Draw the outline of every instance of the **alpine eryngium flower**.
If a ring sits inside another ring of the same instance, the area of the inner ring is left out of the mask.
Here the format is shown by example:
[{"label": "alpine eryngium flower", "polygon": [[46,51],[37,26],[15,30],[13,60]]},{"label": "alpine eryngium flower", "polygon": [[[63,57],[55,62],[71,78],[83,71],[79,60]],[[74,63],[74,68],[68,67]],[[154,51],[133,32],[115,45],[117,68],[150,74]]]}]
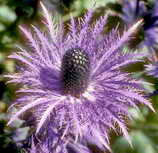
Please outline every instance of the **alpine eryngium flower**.
[{"label": "alpine eryngium flower", "polygon": [[49,29],[47,34],[40,31],[37,27],[33,26],[34,34],[33,34],[23,27],[21,29],[29,41],[30,48],[25,50],[23,48],[19,51],[10,56],[10,57],[23,63],[18,73],[16,74],[7,75],[12,83],[19,83],[24,86],[18,92],[23,93],[22,97],[17,99],[17,103],[20,107],[18,112],[11,117],[9,124],[25,112],[31,110],[37,118],[37,122],[36,135],[49,127],[49,123],[57,129],[62,129],[61,139],[66,141],[73,140],[78,143],[83,139],[95,144],[102,148],[106,148],[110,150],[108,132],[110,128],[118,131],[118,127],[120,127],[120,131],[129,141],[129,137],[124,119],[125,117],[130,117],[128,110],[129,107],[137,107],[137,104],[144,104],[153,109],[149,101],[142,96],[142,91],[141,83],[133,78],[127,73],[121,71],[120,68],[129,64],[140,61],[134,57],[140,56],[134,53],[126,53],[122,52],[122,48],[130,38],[132,34],[143,21],[139,21],[126,31],[120,36],[116,29],[112,30],[109,34],[102,35],[102,32],[105,25],[107,16],[100,17],[93,26],[90,24],[93,13],[93,11],[89,11],[82,20],[77,21],[72,18],[69,32],[65,33],[63,24],[57,25],[53,24],[51,17],[45,7],[42,5],[46,21],[45,26]]},{"label": "alpine eryngium flower", "polygon": [[151,50],[155,49],[158,43],[158,1],[156,0],[154,2],[154,3],[151,8],[149,8],[145,5],[144,1],[138,0],[121,0],[122,8],[123,13],[122,13],[121,17],[125,23],[129,25],[135,23],[137,20],[142,19],[144,20],[144,24],[142,29],[141,30],[141,34],[140,32],[139,37],[141,36],[142,41],[143,40],[141,44],[140,42],[140,46],[144,46],[144,45],[150,49]]}]

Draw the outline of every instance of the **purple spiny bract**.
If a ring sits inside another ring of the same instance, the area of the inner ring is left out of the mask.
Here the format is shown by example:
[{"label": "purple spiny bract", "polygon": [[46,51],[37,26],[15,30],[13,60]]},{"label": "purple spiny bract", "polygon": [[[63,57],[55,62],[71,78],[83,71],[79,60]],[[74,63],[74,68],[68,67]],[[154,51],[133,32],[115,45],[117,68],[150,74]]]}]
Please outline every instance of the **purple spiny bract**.
[{"label": "purple spiny bract", "polygon": [[154,62],[154,63],[147,65],[146,66],[146,70],[147,74],[156,78],[158,78],[158,62]]},{"label": "purple spiny bract", "polygon": [[[79,22],[79,28],[77,28],[76,20],[71,19],[70,29],[68,33],[64,35],[64,28],[62,24],[57,27],[52,21],[46,8],[42,4],[46,21],[45,25],[48,29],[48,34],[46,35],[37,28],[38,27],[33,26],[34,34],[23,28],[21,29],[29,41],[32,51],[23,49],[20,51],[13,54],[10,57],[23,63],[20,70],[17,74],[7,75],[12,83],[19,83],[24,86],[18,91],[24,94],[17,100],[17,104],[22,106],[11,118],[9,124],[26,111],[32,110],[37,118],[37,123],[36,134],[45,129],[49,128],[47,123],[53,123],[51,127],[55,127],[57,129],[62,129],[61,140],[73,140],[78,143],[83,139],[95,144],[102,148],[106,148],[110,150],[108,134],[109,129],[113,129],[117,131],[119,125],[121,133],[129,140],[125,122],[123,118],[125,116],[129,117],[128,107],[137,107],[137,104],[141,103],[146,105],[153,109],[150,103],[141,95],[142,91],[141,82],[136,81],[128,74],[120,70],[119,68],[141,60],[135,59],[135,57],[140,55],[133,53],[126,53],[122,52],[122,48],[129,39],[132,34],[143,21],[139,21],[126,31],[120,36],[117,31],[117,29],[112,30],[110,33],[104,36],[102,32],[106,22],[107,16],[101,17],[96,22],[94,26],[90,26],[90,22],[94,11],[88,11],[81,22]],[[116,123],[118,126],[114,127]]]}]

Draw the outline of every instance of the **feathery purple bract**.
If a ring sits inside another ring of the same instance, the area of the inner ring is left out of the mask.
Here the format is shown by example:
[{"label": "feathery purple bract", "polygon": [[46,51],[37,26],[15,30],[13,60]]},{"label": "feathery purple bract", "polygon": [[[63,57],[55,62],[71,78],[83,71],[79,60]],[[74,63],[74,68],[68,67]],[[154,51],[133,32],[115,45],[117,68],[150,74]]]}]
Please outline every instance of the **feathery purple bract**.
[{"label": "feathery purple bract", "polygon": [[[73,143],[73,141],[72,140],[66,143],[61,138],[61,132],[62,130],[53,129],[53,123],[49,122],[47,129],[43,130],[41,134],[40,132],[38,136],[31,136],[31,148],[29,149],[26,148],[25,150],[28,152],[33,153],[91,153],[91,151],[82,143]],[[30,140],[28,140],[28,143],[30,143]]]},{"label": "feathery purple bract", "polygon": [[139,0],[122,0],[122,9],[123,13],[122,13],[121,17],[126,24],[130,25],[134,23],[139,19],[143,19],[144,20],[144,24],[142,29],[143,35],[140,37],[144,37],[142,42],[140,45],[140,46],[144,46],[144,45],[150,49],[151,50],[155,49],[155,48],[158,43],[158,36],[157,38],[158,30],[158,2],[155,0],[154,5],[153,3],[153,8],[147,8],[147,7],[143,1]]},{"label": "feathery purple bract", "polygon": [[17,74],[7,75],[7,77],[11,79],[10,82],[23,84],[23,88],[17,91],[24,94],[21,98],[17,99],[17,103],[22,106],[17,113],[13,115],[9,122],[9,124],[26,111],[33,109],[34,114],[37,118],[37,127],[36,131],[37,135],[43,129],[49,128],[48,123],[52,123],[55,128],[63,130],[61,138],[63,140],[67,140],[72,139],[76,142],[82,141],[83,138],[88,141],[97,145],[101,148],[106,148],[110,150],[108,133],[110,128],[118,132],[118,126],[125,137],[130,141],[124,119],[124,116],[130,117],[128,110],[129,107],[137,107],[137,104],[144,104],[148,106],[153,110],[151,104],[142,96],[140,91],[142,91],[141,82],[135,80],[128,74],[121,71],[119,68],[139,61],[141,60],[135,58],[140,55],[133,53],[126,53],[122,52],[122,48],[129,39],[132,34],[142,22],[140,20],[120,36],[115,28],[108,34],[103,37],[102,32],[106,23],[107,16],[100,17],[96,22],[94,26],[90,25],[93,11],[89,11],[82,20],[77,21],[71,18],[70,30],[66,35],[64,32],[64,27],[61,23],[58,27],[53,23],[49,14],[45,7],[42,4],[46,21],[45,25],[48,29],[47,35],[40,31],[37,27],[33,26],[34,34],[32,34],[27,29],[21,28],[27,38],[33,51],[22,49],[9,57],[22,62],[21,69]]},{"label": "feathery purple bract", "polygon": [[52,146],[51,148],[47,146],[47,139],[45,143],[45,141],[42,141],[35,145],[34,140],[32,140],[31,147],[28,151],[25,152],[32,153],[91,153],[91,151],[87,148],[84,146],[80,144],[74,143],[76,144],[71,144],[67,145],[63,144],[58,144],[57,147],[59,147],[54,150],[54,149]]},{"label": "feathery purple bract", "polygon": [[156,78],[158,78],[158,62],[157,62],[150,64],[146,66],[146,70],[147,74]]},{"label": "feathery purple bract", "polygon": [[64,141],[60,138],[60,132],[55,129],[54,130],[51,123],[48,124],[49,128],[46,129],[41,132],[43,133],[41,133],[37,136],[32,136],[31,139],[32,139],[31,142],[31,148],[26,150],[28,150],[28,152],[33,153],[69,153],[67,149],[66,150],[66,145]]}]

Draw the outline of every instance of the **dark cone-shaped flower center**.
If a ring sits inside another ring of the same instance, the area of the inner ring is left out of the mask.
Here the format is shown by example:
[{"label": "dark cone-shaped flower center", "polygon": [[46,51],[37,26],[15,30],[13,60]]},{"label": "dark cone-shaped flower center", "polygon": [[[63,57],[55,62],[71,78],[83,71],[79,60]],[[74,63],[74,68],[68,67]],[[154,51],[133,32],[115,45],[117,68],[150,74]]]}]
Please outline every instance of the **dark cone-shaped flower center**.
[{"label": "dark cone-shaped flower center", "polygon": [[65,94],[69,94],[78,98],[84,92],[88,85],[88,83],[90,72],[90,60],[88,54],[84,51],[79,48],[75,48],[67,51],[64,55],[62,61],[61,73],[62,85],[63,93]]}]

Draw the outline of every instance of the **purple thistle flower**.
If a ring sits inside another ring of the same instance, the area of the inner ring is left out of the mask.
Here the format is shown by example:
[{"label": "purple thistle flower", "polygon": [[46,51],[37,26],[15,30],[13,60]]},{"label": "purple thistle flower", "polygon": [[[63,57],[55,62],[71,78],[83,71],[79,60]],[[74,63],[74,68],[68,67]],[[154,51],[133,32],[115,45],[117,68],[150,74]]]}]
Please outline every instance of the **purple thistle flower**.
[{"label": "purple thistle flower", "polygon": [[121,17],[125,23],[129,25],[134,23],[139,19],[144,19],[143,32],[142,38],[143,36],[143,42],[139,45],[141,46],[145,45],[146,46],[151,50],[153,50],[156,46],[158,43],[158,36],[157,38],[158,30],[158,3],[156,0],[154,4],[153,3],[153,8],[150,9],[148,8],[147,7],[143,1],[139,0],[122,0],[122,4],[123,8],[122,10],[123,12],[121,16]]},{"label": "purple thistle flower", "polygon": [[142,96],[140,91],[143,91],[140,82],[130,77],[130,75],[121,71],[120,68],[129,64],[134,63],[141,60],[135,58],[139,54],[131,53],[124,53],[121,51],[123,46],[130,38],[132,34],[143,21],[139,21],[126,31],[120,36],[117,31],[117,29],[112,30],[108,35],[102,36],[102,32],[106,22],[107,16],[101,17],[96,22],[94,26],[90,26],[90,22],[93,14],[92,10],[88,12],[83,19],[78,22],[79,27],[74,19],[71,19],[70,30],[67,34],[65,34],[63,25],[57,26],[53,23],[46,8],[42,5],[46,21],[45,25],[48,29],[48,34],[47,36],[38,29],[37,27],[33,26],[34,31],[34,35],[26,29],[22,28],[21,29],[29,41],[32,51],[21,48],[21,51],[17,52],[9,57],[19,61],[25,65],[21,65],[20,73],[5,76],[11,79],[9,82],[22,84],[23,88],[17,91],[24,94],[21,98],[17,99],[17,103],[22,106],[10,119],[9,124],[25,112],[31,109],[37,117],[37,125],[36,134],[38,134],[44,130],[49,128],[49,123],[54,123],[50,126],[58,129],[62,129],[61,139],[66,141],[73,140],[76,142],[82,141],[83,139],[95,144],[102,148],[106,148],[110,150],[108,134],[109,129],[119,130],[115,126],[116,123],[125,137],[130,141],[125,122],[123,118],[125,116],[130,117],[128,110],[129,107],[137,107],[137,104],[144,104],[148,106],[154,111],[149,101]]}]

